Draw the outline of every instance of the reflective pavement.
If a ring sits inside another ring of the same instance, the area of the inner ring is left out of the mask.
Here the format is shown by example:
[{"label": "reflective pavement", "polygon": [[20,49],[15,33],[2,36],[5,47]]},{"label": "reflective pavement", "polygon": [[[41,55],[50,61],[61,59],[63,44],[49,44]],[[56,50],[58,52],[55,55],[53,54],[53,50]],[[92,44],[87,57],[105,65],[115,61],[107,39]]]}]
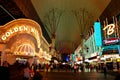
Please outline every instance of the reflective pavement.
[{"label": "reflective pavement", "polygon": [[103,73],[93,72],[80,72],[76,73],[72,72],[41,72],[41,73],[43,76],[43,80],[114,80],[115,77],[111,75],[107,75],[107,77],[104,77]]}]

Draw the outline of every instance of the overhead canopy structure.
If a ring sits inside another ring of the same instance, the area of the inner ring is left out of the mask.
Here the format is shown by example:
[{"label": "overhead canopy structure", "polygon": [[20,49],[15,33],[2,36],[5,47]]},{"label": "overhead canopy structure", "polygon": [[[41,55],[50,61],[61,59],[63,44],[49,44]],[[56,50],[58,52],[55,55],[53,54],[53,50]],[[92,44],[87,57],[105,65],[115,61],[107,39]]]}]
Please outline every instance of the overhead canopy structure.
[{"label": "overhead canopy structure", "polygon": [[[95,21],[99,18],[103,20],[104,19],[108,16],[111,16],[115,13],[112,14],[113,10],[117,8],[114,7],[118,6],[117,4],[113,7],[114,3],[118,3],[118,1],[116,0],[76,0],[28,0],[9,0],[11,1],[6,0],[2,0],[1,2],[0,0],[1,5],[0,6],[0,13],[1,11],[0,18],[0,25],[2,25],[6,23],[11,20],[19,18],[29,18],[34,20],[38,22],[41,26],[43,33],[44,37],[46,38],[49,43],[51,43],[51,39],[50,39],[52,35],[51,33],[54,32],[55,38],[55,48],[58,52],[63,53],[72,53],[78,46],[81,42],[81,41],[88,32],[93,25],[94,21]],[[52,21],[50,24],[46,22],[48,21],[45,20]],[[113,9],[111,10],[105,10],[109,8],[111,8]],[[106,15],[105,15],[106,13],[106,11],[110,13]]]}]

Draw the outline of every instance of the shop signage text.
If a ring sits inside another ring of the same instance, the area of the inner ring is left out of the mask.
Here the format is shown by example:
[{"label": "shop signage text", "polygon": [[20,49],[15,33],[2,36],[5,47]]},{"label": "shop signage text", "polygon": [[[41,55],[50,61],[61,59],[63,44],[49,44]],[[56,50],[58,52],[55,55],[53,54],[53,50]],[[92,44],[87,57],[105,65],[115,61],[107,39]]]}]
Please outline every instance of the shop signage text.
[{"label": "shop signage text", "polygon": [[104,44],[113,44],[119,42],[119,39],[117,38],[110,38],[105,40],[104,39]]},{"label": "shop signage text", "polygon": [[31,26],[25,25],[19,25],[21,26],[17,25],[18,26],[14,26],[6,31],[2,36],[1,38],[3,41],[8,40],[6,39],[13,35],[16,35],[14,34],[19,32],[22,33],[27,33],[34,36],[35,37],[37,41],[39,46],[40,46],[40,37],[39,33],[37,29],[34,29],[36,28]]}]

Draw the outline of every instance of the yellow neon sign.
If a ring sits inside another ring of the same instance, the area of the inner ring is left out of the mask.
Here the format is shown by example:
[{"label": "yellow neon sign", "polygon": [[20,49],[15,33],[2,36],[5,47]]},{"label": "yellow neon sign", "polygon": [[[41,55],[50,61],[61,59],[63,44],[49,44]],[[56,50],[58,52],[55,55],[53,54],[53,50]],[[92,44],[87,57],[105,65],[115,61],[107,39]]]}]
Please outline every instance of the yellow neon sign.
[{"label": "yellow neon sign", "polygon": [[16,26],[14,26],[8,30],[7,29],[7,33],[6,31],[2,36],[1,39],[4,41],[12,35],[18,32],[24,32],[32,35],[36,38],[38,45],[39,48],[40,46],[40,36],[38,30],[34,27],[26,25],[19,25],[21,26],[18,25]]},{"label": "yellow neon sign", "polygon": [[110,35],[114,33],[115,24],[114,26],[114,24],[110,24],[106,26],[102,29],[105,30],[107,29],[107,35]]}]

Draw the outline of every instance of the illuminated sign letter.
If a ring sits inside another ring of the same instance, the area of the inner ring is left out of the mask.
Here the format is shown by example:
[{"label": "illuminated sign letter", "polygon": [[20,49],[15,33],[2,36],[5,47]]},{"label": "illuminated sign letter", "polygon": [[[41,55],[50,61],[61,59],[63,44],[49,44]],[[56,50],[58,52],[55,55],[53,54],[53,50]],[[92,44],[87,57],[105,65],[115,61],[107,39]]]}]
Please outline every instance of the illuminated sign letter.
[{"label": "illuminated sign letter", "polygon": [[35,30],[36,29],[31,28],[31,32],[33,32],[34,34]]},{"label": "illuminated sign letter", "polygon": [[9,31],[12,35],[14,32],[15,31],[9,30]]},{"label": "illuminated sign letter", "polygon": [[10,36],[10,32],[6,32],[6,37],[9,37]]},{"label": "illuminated sign letter", "polygon": [[17,32],[18,30],[17,26],[16,28],[15,26],[14,31]]},{"label": "illuminated sign letter", "polygon": [[23,30],[21,26],[19,27],[19,31],[22,31]]},{"label": "illuminated sign letter", "polygon": [[24,27],[24,31],[28,31],[28,29],[25,25]]},{"label": "illuminated sign letter", "polygon": [[114,24],[110,24],[103,28],[103,30],[109,29],[107,31],[107,35],[110,35],[114,33],[115,24],[114,26]]},{"label": "illuminated sign letter", "polygon": [[2,40],[6,40],[6,36],[4,34],[2,37]]}]

